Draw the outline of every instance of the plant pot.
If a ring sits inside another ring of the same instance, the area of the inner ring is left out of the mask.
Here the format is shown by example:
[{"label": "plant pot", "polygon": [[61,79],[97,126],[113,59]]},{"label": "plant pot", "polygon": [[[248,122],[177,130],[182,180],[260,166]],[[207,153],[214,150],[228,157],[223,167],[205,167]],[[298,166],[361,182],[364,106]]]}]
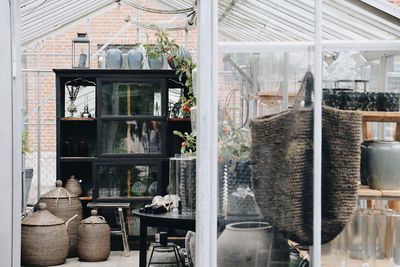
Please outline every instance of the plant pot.
[{"label": "plant pot", "polygon": [[24,171],[23,191],[24,203],[24,205],[23,210],[25,211],[29,194],[32,181],[33,177],[33,169],[31,168],[26,168]]},{"label": "plant pot", "polygon": [[400,142],[392,141],[374,141],[369,144],[366,148],[367,152],[367,161],[366,167],[368,174],[368,183],[371,188],[376,189],[400,189]]},{"label": "plant pot", "polygon": [[152,58],[148,58],[148,62],[150,70],[151,69],[163,69],[164,61],[164,57],[162,56],[159,57],[154,59]]},{"label": "plant pot", "polygon": [[241,266],[252,267],[263,267],[268,266],[272,239],[272,228],[268,223],[262,222],[240,222],[238,223],[228,224],[218,239],[218,266],[221,267]]},{"label": "plant pot", "polygon": [[106,60],[108,70],[109,69],[120,69],[122,66],[123,60],[123,56],[121,50],[116,48],[112,48],[107,51]]},{"label": "plant pot", "polygon": [[171,68],[171,69],[175,69],[180,68],[179,62],[183,61],[184,60],[193,58],[191,56],[191,55],[188,50],[184,47],[180,46],[178,49],[177,54],[178,64],[175,64],[174,60],[168,57],[168,63]]},{"label": "plant pot", "polygon": [[133,49],[128,52],[128,65],[130,69],[142,69],[142,67],[143,55],[141,51],[137,49]]}]

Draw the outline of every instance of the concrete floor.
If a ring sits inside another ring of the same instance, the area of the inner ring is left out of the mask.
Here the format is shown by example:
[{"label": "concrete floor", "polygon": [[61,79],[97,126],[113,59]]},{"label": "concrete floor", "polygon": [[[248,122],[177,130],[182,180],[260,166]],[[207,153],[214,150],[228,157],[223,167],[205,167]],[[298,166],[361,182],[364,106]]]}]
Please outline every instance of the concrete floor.
[{"label": "concrete floor", "polygon": [[138,267],[139,265],[139,251],[131,251],[129,256],[128,257],[122,256],[122,251],[111,251],[111,252],[110,256],[108,260],[103,262],[80,262],[78,258],[67,258],[65,264],[61,265],[57,265],[57,267]]}]

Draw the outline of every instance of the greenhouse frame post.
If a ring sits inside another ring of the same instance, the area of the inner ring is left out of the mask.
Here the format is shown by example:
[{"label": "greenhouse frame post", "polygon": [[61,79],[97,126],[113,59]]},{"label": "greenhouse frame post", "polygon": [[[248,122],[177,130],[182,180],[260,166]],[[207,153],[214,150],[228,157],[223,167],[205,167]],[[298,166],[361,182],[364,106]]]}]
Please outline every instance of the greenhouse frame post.
[{"label": "greenhouse frame post", "polygon": [[313,244],[311,256],[312,256],[312,266],[321,266],[321,226],[322,218],[321,214],[322,200],[321,195],[322,185],[321,181],[322,149],[322,33],[322,25],[321,20],[322,12],[321,10],[322,0],[315,0],[315,73],[314,96],[315,100],[314,103],[314,137],[313,158],[314,162],[313,189]]},{"label": "greenhouse frame post", "polygon": [[21,151],[22,141],[22,93],[20,89],[20,64],[19,11],[20,5],[18,0],[14,1],[1,1],[0,4],[0,34],[3,41],[0,45],[2,69],[0,76],[2,82],[0,86],[0,92],[2,103],[0,106],[0,118],[3,127],[0,128],[0,145],[1,149],[0,156],[0,160],[2,168],[0,175],[0,180],[2,184],[2,192],[0,198],[2,205],[2,216],[0,220],[1,227],[0,234],[2,237],[0,244],[0,266],[10,266],[15,267],[20,266],[20,232],[22,177],[22,155]]},{"label": "greenhouse frame post", "polygon": [[217,47],[218,15],[218,1],[210,0],[200,0],[198,4],[199,23],[198,24],[198,75],[197,84],[198,92],[197,147],[196,212],[196,267],[217,267],[217,196],[218,176],[217,172],[218,112],[218,56]]}]

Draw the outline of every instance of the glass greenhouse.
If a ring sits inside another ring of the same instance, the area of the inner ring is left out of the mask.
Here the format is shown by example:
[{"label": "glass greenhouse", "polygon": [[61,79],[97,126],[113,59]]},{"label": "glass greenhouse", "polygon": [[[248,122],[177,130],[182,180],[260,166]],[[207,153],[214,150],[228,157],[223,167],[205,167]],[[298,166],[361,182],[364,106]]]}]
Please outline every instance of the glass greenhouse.
[{"label": "glass greenhouse", "polygon": [[[0,198],[3,204],[0,266],[52,266],[60,264],[82,266],[92,261],[99,266],[198,266],[202,267],[257,266],[391,267],[400,266],[400,50],[400,2],[396,0],[220,0],[216,1],[196,0],[20,0],[1,3],[2,71],[0,118],[4,121],[0,141],[3,191]],[[98,232],[84,232],[86,225],[98,228]]]}]

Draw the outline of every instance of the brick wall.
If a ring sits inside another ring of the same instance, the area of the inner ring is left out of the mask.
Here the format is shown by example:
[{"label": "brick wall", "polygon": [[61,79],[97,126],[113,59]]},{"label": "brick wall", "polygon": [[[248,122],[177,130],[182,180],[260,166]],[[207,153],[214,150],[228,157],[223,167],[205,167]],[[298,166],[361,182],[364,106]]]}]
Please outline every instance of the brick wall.
[{"label": "brick wall", "polygon": [[[50,70],[54,68],[71,68],[72,60],[72,47],[71,43],[72,39],[76,37],[76,32],[87,32],[91,41],[91,53],[95,55],[99,44],[103,44],[110,40],[127,23],[123,20],[129,15],[133,21],[136,21],[136,9],[125,4],[121,4],[106,12],[86,19],[73,26],[49,36],[41,40],[34,41],[26,45],[23,49],[24,54],[23,59],[24,64],[23,68],[30,69],[39,69]],[[37,128],[38,106],[40,103],[41,129],[41,151],[55,152],[55,77],[52,72],[38,73],[26,72],[23,84],[25,96],[26,120],[26,127],[28,131],[28,140],[30,148],[32,152],[37,150]],[[169,15],[141,12],[140,18],[140,22],[144,24],[153,24],[170,23],[175,20],[179,24],[184,24],[187,17],[180,15]],[[112,44],[133,44],[137,43],[137,27],[131,24],[121,35],[112,42]],[[156,38],[155,35],[156,31],[151,30],[141,29],[141,37],[142,43],[154,43]],[[197,35],[195,30],[188,32],[188,48],[191,53],[195,57]],[[182,46],[185,42],[185,31],[177,31],[175,32],[168,32],[170,37],[174,39]],[[142,1],[142,4],[149,7],[161,8],[154,5],[154,1]],[[98,68],[97,57],[92,57],[91,64],[91,68]],[[38,86],[40,88],[38,104]],[[52,54],[57,52],[57,56]],[[39,51],[40,56],[36,55]]]}]

